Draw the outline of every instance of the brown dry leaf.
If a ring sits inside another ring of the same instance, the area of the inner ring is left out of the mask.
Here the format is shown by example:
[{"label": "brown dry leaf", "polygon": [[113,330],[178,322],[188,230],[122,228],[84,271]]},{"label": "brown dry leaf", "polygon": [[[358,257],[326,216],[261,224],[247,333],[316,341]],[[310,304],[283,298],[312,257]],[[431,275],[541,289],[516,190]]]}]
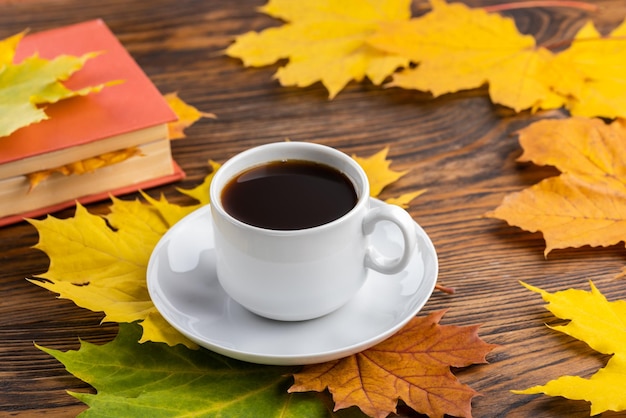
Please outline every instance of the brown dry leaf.
[{"label": "brown dry leaf", "polygon": [[536,164],[554,166],[562,172],[558,177],[549,178],[523,191],[506,196],[500,206],[486,216],[505,220],[510,224],[532,232],[541,231],[546,241],[545,255],[554,249],[570,247],[613,245],[626,240],[626,166],[623,162],[626,154],[626,120],[618,119],[609,125],[598,119],[572,118],[560,120],[545,120],[537,122],[519,132],[519,139],[524,151],[518,161],[531,161]]},{"label": "brown dry leaf", "polygon": [[[540,45],[533,36],[521,34],[512,18],[493,12],[507,7],[471,8],[459,2],[448,3],[444,0],[429,0],[432,10],[419,17],[411,18],[409,4],[404,0],[347,0],[340,2],[309,0],[295,2],[288,0],[271,0],[260,10],[286,21],[285,25],[242,35],[227,50],[228,55],[242,59],[245,66],[264,66],[287,58],[289,62],[277,71],[276,76],[282,85],[304,87],[321,80],[332,98],[351,80],[361,81],[366,75],[377,86],[392,74],[394,79],[387,85],[430,92],[435,96],[488,86],[492,102],[512,108],[516,111],[565,108],[577,116],[626,117],[626,25],[626,21],[608,35],[603,37],[590,22],[580,30],[574,38],[561,40],[551,45]],[[595,11],[595,6],[587,3],[562,1],[562,5]],[[570,48],[555,52],[568,43]]]},{"label": "brown dry leaf", "polygon": [[482,341],[477,334],[478,326],[457,326],[439,325],[439,321],[446,311],[441,310],[426,317],[415,317],[398,333],[368,350],[339,360],[305,367],[301,372],[294,374],[295,382],[288,392],[322,391],[328,388],[335,402],[335,411],[357,405],[368,416],[383,418],[395,412],[398,399],[402,399],[409,407],[432,418],[447,415],[471,417],[471,399],[478,393],[460,382],[450,371],[450,367],[464,367],[477,363],[486,363],[485,356],[497,346]]},{"label": "brown dry leaf", "polygon": [[202,117],[215,118],[217,117],[213,114],[199,111],[198,109],[188,104],[178,97],[177,92],[165,94],[164,97],[170,107],[178,117],[177,121],[171,122],[168,125],[168,134],[170,140],[185,138],[184,129],[192,125]]}]

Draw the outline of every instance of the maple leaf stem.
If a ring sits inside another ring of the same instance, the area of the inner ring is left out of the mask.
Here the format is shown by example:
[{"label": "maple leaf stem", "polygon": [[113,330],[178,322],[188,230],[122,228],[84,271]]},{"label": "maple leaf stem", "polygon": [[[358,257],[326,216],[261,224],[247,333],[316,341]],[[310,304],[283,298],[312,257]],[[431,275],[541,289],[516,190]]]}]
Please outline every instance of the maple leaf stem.
[{"label": "maple leaf stem", "polygon": [[546,44],[542,44],[538,45],[538,46],[552,51],[563,48],[567,47],[573,43],[586,42],[594,42],[601,41],[609,39],[618,40],[626,40],[626,37],[622,36],[609,36],[611,37],[596,38],[570,39],[566,39]]},{"label": "maple leaf stem", "polygon": [[447,287],[439,284],[438,282],[435,286],[435,290],[436,289],[450,295],[455,293],[455,289],[451,287]]},{"label": "maple leaf stem", "polygon": [[512,3],[506,3],[484,7],[482,8],[489,12],[498,12],[510,10],[539,7],[563,7],[574,8],[594,12],[598,10],[598,6],[596,5],[580,1],[570,0],[527,0],[529,1],[524,1]]}]

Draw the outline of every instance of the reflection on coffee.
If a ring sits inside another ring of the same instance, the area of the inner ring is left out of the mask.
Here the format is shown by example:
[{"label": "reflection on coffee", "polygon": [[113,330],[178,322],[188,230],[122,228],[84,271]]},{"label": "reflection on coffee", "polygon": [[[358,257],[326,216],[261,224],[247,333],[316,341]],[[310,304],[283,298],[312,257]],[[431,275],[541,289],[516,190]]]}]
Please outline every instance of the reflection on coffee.
[{"label": "reflection on coffee", "polygon": [[229,181],[222,191],[221,199],[223,207],[233,217],[245,223],[262,228],[278,230],[292,230],[309,228],[325,224],[341,217],[354,208],[358,199],[354,186],[348,177],[336,169],[320,163],[300,160],[285,160],[272,162],[244,171]]}]

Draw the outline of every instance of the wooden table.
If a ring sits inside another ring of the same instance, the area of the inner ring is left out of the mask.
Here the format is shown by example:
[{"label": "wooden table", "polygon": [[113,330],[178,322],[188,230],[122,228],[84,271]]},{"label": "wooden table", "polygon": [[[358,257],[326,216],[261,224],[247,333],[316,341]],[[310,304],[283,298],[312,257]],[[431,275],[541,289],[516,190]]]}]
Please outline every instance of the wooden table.
[{"label": "wooden table", "polygon": [[[424,188],[429,190],[411,204],[409,211],[430,235],[439,253],[440,284],[457,289],[453,296],[436,291],[420,314],[448,308],[441,323],[462,325],[483,324],[479,333],[485,341],[501,345],[488,356],[489,363],[454,371],[461,380],[484,395],[473,400],[474,417],[589,417],[588,403],[557,398],[511,394],[510,389],[524,389],[568,373],[588,377],[608,361],[582,343],[545,327],[558,322],[545,308],[541,298],[518,284],[522,280],[552,292],[569,288],[588,289],[591,279],[610,300],[626,298],[626,283],[615,278],[626,262],[624,246],[557,250],[544,259],[542,234],[526,232],[482,215],[498,206],[505,194],[523,189],[556,172],[550,169],[515,163],[521,151],[515,131],[546,115],[517,114],[492,104],[482,89],[433,99],[426,93],[352,83],[331,102],[319,84],[306,88],[284,88],[271,78],[277,66],[246,70],[239,61],[222,54],[235,35],[279,23],[255,10],[263,0],[220,1],[216,0],[119,0],[97,1],[73,0],[0,0],[0,39],[26,29],[37,31],[95,18],[104,20],[163,93],[175,91],[188,103],[218,116],[217,120],[203,119],[187,131],[188,138],[173,144],[175,158],[187,173],[187,179],[176,185],[191,189],[207,174],[207,159],[223,162],[236,153],[254,145],[283,140],[320,142],[360,156],[368,156],[388,145],[393,169],[412,171],[383,193],[382,198]],[[109,342],[117,332],[116,324],[100,324],[101,317],[24,280],[47,270],[47,255],[31,247],[39,240],[35,228],[25,222],[0,229],[0,411],[11,416],[74,416],[86,408],[65,390],[89,390],[89,386],[68,374],[60,363],[36,348],[32,343],[63,350],[78,349],[78,338],[97,343]],[[572,8],[530,8],[508,11],[522,32],[533,34],[543,44],[568,39],[590,17],[604,33],[626,18],[626,3],[622,0],[594,0],[600,10],[591,13]],[[189,203],[170,185],[149,191],[154,197],[161,193],[176,203]],[[495,0],[463,0],[475,7],[503,3]],[[109,201],[87,206],[93,213],[106,213]],[[425,10],[426,1],[415,0],[414,11]],[[54,214],[59,217],[72,216],[73,209]]]}]

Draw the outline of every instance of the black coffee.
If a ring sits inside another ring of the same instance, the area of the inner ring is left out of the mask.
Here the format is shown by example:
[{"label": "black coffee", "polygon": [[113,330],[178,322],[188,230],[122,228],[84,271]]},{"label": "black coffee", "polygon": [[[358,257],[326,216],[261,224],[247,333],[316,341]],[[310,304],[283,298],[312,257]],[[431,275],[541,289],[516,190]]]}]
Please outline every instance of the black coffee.
[{"label": "black coffee", "polygon": [[310,161],[296,160],[287,160],[268,163],[245,171],[234,178],[224,187],[221,197],[223,207],[233,217],[245,223],[262,228],[280,230],[292,230],[309,228],[325,224],[339,218],[356,206],[357,196],[353,184],[346,175],[331,167]]}]

